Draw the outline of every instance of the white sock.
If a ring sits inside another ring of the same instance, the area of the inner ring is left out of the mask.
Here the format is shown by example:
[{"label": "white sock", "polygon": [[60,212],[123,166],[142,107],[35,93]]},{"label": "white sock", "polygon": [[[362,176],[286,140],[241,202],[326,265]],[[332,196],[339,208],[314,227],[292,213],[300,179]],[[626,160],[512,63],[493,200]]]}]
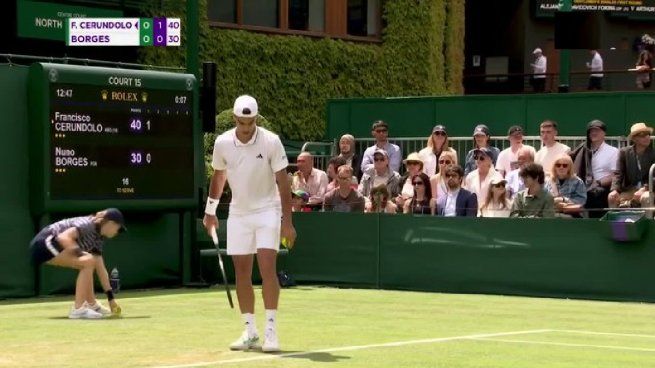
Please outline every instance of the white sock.
[{"label": "white sock", "polygon": [[271,330],[275,331],[276,329],[276,314],[277,310],[273,309],[267,309],[265,310],[266,314],[266,330]]},{"label": "white sock", "polygon": [[258,335],[255,319],[255,315],[251,313],[242,313],[242,318],[246,327],[247,332],[250,337]]}]

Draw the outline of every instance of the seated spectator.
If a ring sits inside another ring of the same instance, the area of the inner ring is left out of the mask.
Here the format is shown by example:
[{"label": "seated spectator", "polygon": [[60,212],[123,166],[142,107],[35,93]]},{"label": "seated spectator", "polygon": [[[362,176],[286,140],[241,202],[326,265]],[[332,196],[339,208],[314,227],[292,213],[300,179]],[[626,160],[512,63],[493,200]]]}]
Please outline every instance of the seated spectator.
[{"label": "seated spectator", "polygon": [[414,188],[414,193],[411,199],[404,203],[403,213],[408,214],[408,213],[415,214],[431,214],[432,212],[430,206],[432,197],[431,192],[430,181],[427,175],[421,172],[410,179]]},{"label": "seated spectator", "polygon": [[573,162],[571,158],[568,154],[561,154],[554,162],[552,167],[550,176],[546,179],[545,188],[554,198],[555,209],[557,217],[574,217],[578,218],[582,217],[583,206],[586,201],[587,196],[586,187],[581,179],[573,173]]},{"label": "seated spectator", "polygon": [[343,165],[338,168],[336,178],[339,184],[338,187],[326,194],[324,204],[324,211],[329,212],[364,212],[365,204],[365,199],[359,192],[353,189],[351,183],[353,171],[352,167],[347,165]]},{"label": "seated spectator", "polygon": [[311,207],[307,206],[309,198],[309,194],[301,189],[297,189],[299,190],[292,191],[292,212],[310,212],[312,211]]},{"label": "seated spectator", "polygon": [[412,182],[412,178],[422,172],[423,164],[419,156],[416,152],[411,152],[403,162],[406,168],[406,173],[401,177],[400,184],[401,188],[400,193],[396,196],[395,201],[396,205],[400,208],[404,208],[406,202],[412,199],[414,195],[414,188]]},{"label": "seated spectator", "polygon": [[349,134],[345,134],[340,138],[339,143],[339,148],[340,152],[338,156],[343,158],[346,160],[346,164],[353,168],[353,175],[359,180],[362,174],[361,169],[361,158],[356,152],[356,142],[354,136]]},{"label": "seated spectator", "polygon": [[439,172],[439,168],[438,161],[443,152],[452,152],[456,158],[457,157],[457,152],[453,148],[449,147],[448,136],[446,127],[442,125],[437,125],[432,129],[432,133],[427,140],[427,146],[418,153],[423,163],[423,172],[431,177]]},{"label": "seated spectator", "polygon": [[374,166],[364,173],[358,189],[361,194],[366,197],[369,197],[372,188],[382,185],[386,186],[389,193],[392,198],[396,197],[400,190],[399,186],[400,182],[400,175],[389,167],[389,159],[386,151],[379,149],[374,153]]},{"label": "seated spectator", "polygon": [[372,134],[376,141],[374,145],[367,148],[364,153],[361,164],[362,175],[374,167],[374,155],[376,151],[381,150],[387,152],[389,162],[389,166],[394,172],[399,172],[402,156],[399,146],[393,144],[388,141],[388,124],[381,120],[377,120],[372,127]]},{"label": "seated spectator", "polygon": [[[326,194],[339,186],[337,180],[337,168],[343,165],[346,165],[346,160],[342,157],[336,156],[331,158],[328,162],[327,171],[329,182],[326,191]],[[355,188],[357,184],[356,178],[354,178],[355,182]]]},{"label": "seated spectator", "polygon": [[447,151],[442,153],[438,161],[439,165],[439,173],[435,174],[430,178],[432,195],[438,201],[445,198],[447,191],[448,191],[445,176],[440,174],[449,166],[457,164],[457,160],[456,156],[453,152]]},{"label": "seated spectator", "polygon": [[474,170],[465,178],[463,187],[469,191],[476,194],[476,197],[480,206],[486,202],[486,197],[489,190],[489,183],[494,179],[502,179],[501,175],[495,171],[492,162],[492,152],[489,148],[483,147],[475,150],[474,158],[477,162],[477,168]]},{"label": "seated spectator", "polygon": [[606,213],[600,209],[608,208],[608,197],[614,173],[616,171],[619,151],[605,142],[606,126],[601,120],[593,120],[587,126],[587,140],[578,146],[571,154],[573,161],[574,171],[578,177],[584,180],[587,190],[587,200],[584,206],[588,213],[588,217],[593,218],[600,218]]},{"label": "seated spectator", "polygon": [[531,146],[523,144],[524,131],[521,126],[516,125],[509,128],[508,132],[508,136],[510,143],[510,147],[500,152],[496,164],[496,170],[505,177],[510,171],[518,168],[518,152],[520,148],[525,147],[531,150],[534,156],[536,153],[535,149]]},{"label": "seated spectator", "polygon": [[394,214],[397,210],[397,206],[390,200],[391,196],[386,186],[384,185],[380,185],[372,189],[369,196],[366,201],[365,208],[365,213],[385,213]]},{"label": "seated spectator", "polygon": [[510,217],[525,217],[529,218],[550,217],[554,217],[554,201],[552,195],[542,187],[545,179],[545,174],[541,165],[534,163],[527,165],[521,169],[520,174],[525,184],[526,189],[519,192],[513,202]]},{"label": "seated spectator", "polygon": [[[551,120],[546,120],[540,124],[540,135],[542,143],[542,148],[535,154],[535,163],[542,165],[545,170],[550,170],[554,161],[561,155],[570,152],[570,147],[556,141],[558,132],[556,122]],[[550,171],[546,172],[547,178],[550,174]]]},{"label": "seated spectator", "polygon": [[293,191],[301,189],[310,194],[308,205],[321,205],[327,189],[328,181],[327,174],[323,171],[313,167],[313,156],[308,152],[302,152],[297,159],[297,166],[298,170],[294,173],[291,185]]},{"label": "seated spectator", "polygon": [[648,176],[650,167],[655,161],[655,153],[651,144],[651,135],[654,129],[649,127],[644,123],[635,123],[630,130],[629,139],[633,144],[619,150],[619,157],[617,163],[617,169],[608,198],[608,203],[611,208],[620,207],[650,207],[649,191],[648,184]]},{"label": "seated spectator", "polygon": [[485,202],[483,204],[480,209],[479,214],[480,217],[496,217],[500,218],[505,217],[509,217],[511,209],[511,202],[507,199],[506,183],[505,179],[497,177],[491,180]]},{"label": "seated spectator", "polygon": [[[478,204],[476,195],[460,187],[463,180],[464,171],[462,167],[458,165],[450,165],[445,170],[445,177],[448,188],[446,195],[442,200],[436,202],[436,211],[439,216],[452,217],[476,217],[478,212]],[[433,208],[435,201],[433,198]]]},{"label": "seated spectator", "polygon": [[519,174],[521,169],[529,164],[534,163],[534,150],[525,146],[520,148],[517,155],[517,160],[518,168],[509,172],[506,176],[507,182],[507,189],[510,200],[515,197],[517,193],[525,189],[523,181]]},{"label": "seated spectator", "polygon": [[492,163],[495,167],[497,160],[499,153],[500,155],[500,150],[498,148],[489,145],[490,135],[489,129],[485,124],[481,124],[476,126],[473,133],[474,143],[474,148],[469,151],[466,156],[464,169],[465,171],[465,175],[467,175],[471,172],[477,168],[477,163],[474,158],[475,154],[475,150],[479,148],[489,148],[491,155]]}]

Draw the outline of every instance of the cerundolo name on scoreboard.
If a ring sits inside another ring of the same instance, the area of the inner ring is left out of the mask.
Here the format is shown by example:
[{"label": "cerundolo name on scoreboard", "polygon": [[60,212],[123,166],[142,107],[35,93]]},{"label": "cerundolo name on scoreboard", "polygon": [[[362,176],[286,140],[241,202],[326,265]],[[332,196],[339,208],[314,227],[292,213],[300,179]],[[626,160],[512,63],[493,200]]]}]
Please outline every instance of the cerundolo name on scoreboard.
[{"label": "cerundolo name on scoreboard", "polygon": [[154,17],[156,18],[68,18],[66,30],[66,41],[68,46],[180,46],[181,34],[181,22],[179,18]]}]

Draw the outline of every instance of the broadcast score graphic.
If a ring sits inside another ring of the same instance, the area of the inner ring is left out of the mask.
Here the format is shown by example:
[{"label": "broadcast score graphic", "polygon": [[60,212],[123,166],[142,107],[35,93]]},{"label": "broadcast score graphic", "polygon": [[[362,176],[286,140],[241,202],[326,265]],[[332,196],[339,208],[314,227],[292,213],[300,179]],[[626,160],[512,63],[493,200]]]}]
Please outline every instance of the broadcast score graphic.
[{"label": "broadcast score graphic", "polygon": [[165,46],[181,46],[181,18],[154,17],[156,18],[69,18],[66,27],[66,46]]}]

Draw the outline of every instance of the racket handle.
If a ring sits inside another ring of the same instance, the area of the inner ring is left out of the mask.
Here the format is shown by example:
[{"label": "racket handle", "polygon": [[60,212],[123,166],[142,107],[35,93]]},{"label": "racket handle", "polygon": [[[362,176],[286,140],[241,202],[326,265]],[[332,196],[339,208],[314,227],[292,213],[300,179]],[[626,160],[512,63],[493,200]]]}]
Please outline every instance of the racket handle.
[{"label": "racket handle", "polygon": [[216,228],[215,227],[211,227],[211,229],[210,229],[212,241],[215,243],[213,244],[218,244],[218,240]]}]

